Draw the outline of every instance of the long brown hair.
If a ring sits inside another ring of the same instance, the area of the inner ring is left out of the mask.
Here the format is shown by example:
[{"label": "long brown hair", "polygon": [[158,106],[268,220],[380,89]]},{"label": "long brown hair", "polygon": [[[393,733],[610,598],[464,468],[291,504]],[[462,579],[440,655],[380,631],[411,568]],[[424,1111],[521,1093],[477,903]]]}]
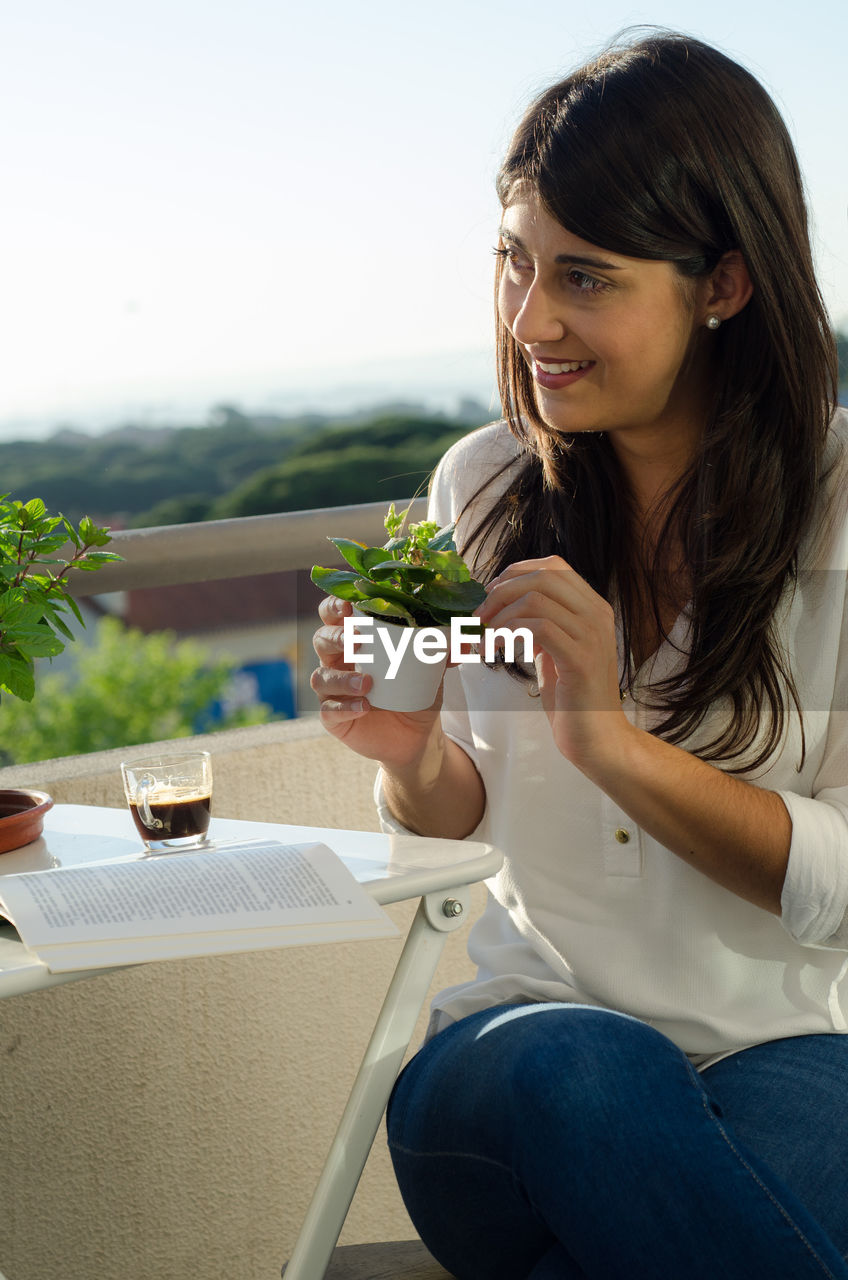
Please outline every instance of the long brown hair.
[{"label": "long brown hair", "polygon": [[572,234],[619,255],[673,262],[684,279],[708,275],[727,251],[740,250],[755,288],[749,304],[714,335],[716,377],[697,457],[662,504],[662,527],[652,564],[646,567],[637,552],[625,480],[605,434],[557,432],[541,420],[530,371],[512,335],[498,318],[498,367],[504,414],[526,453],[517,474],[472,533],[469,545],[495,539],[492,576],[517,559],[559,553],[599,594],[618,600],[626,655],[640,600],[646,597],[660,631],[661,603],[672,590],[671,547],[682,548],[691,582],[690,646],[684,673],[656,684],[651,693],[663,716],[655,731],[676,744],[690,737],[720,700],[731,713],[696,754],[742,771],[761,767],[783,738],[788,697],[801,710],[787,655],[779,645],[773,624],[778,603],[796,579],[798,546],[810,524],[822,477],[825,444],[837,383],[835,343],[813,269],[802,181],[791,140],[773,101],[753,76],[722,53],[692,38],[664,31],[614,48],[541,94],[521,120],[497,179],[498,194],[505,205],[518,182],[531,185],[551,215]]}]

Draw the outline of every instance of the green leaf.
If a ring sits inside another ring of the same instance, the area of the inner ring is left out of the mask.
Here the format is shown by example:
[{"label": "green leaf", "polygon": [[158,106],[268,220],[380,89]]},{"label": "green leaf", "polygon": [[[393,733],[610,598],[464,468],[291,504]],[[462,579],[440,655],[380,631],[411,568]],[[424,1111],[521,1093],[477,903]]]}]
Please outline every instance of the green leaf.
[{"label": "green leaf", "polygon": [[399,513],[396,512],[394,502],[392,502],[384,519],[384,527],[386,531],[391,537],[395,537],[402,526],[405,519],[408,513],[408,507]]},{"label": "green leaf", "polygon": [[367,579],[357,579],[356,586],[362,594],[370,599],[379,598],[387,601],[391,601],[414,613],[418,606],[417,597],[383,583],[373,583]]},{"label": "green leaf", "polygon": [[102,563],[106,562],[98,557],[103,556],[108,557],[108,553],[98,553],[90,552],[83,558],[75,562],[73,568],[85,572],[90,572],[95,571],[100,568]]},{"label": "green leaf", "polygon": [[32,499],[24,505],[24,510],[33,521],[37,521],[46,515],[46,508],[44,502],[40,499]]},{"label": "green leaf", "polygon": [[437,551],[456,550],[454,538],[455,524],[451,523],[442,530],[434,537],[430,539],[428,546],[431,551]]},{"label": "green leaf", "polygon": [[51,632],[47,626],[39,629],[19,629],[16,633],[16,640],[19,651],[29,657],[53,657],[63,652],[65,646],[63,642]]},{"label": "green leaf", "polygon": [[434,582],[422,587],[418,593],[418,599],[424,604],[431,605],[448,610],[455,615],[471,614],[486,598],[486,592],[482,584],[472,580],[461,582],[449,581],[438,577]]},{"label": "green leaf", "polygon": [[64,602],[69,608],[81,626],[85,626],[84,620],[75,599],[71,596],[63,593],[62,597]]},{"label": "green leaf", "polygon": [[366,545],[350,539],[330,537],[328,540],[337,548],[345,560],[355,569],[361,573],[365,571],[363,564],[363,553],[367,550]]},{"label": "green leaf", "polygon": [[433,521],[424,520],[412,524],[409,529],[410,539],[414,546],[421,548],[426,547],[434,537],[438,536],[439,530],[437,523]]},{"label": "green leaf", "polygon": [[45,618],[50,622],[48,623],[69,640],[74,640],[75,636],[60,616],[58,610],[59,606],[54,607],[52,604],[45,606],[44,613]]},{"label": "green leaf", "polygon": [[374,565],[369,571],[369,577],[375,581],[383,581],[392,577],[397,577],[406,582],[413,583],[418,583],[430,581],[435,577],[435,571],[426,567],[409,565],[397,560],[388,560]]},{"label": "green leaf", "polygon": [[22,624],[38,620],[40,613],[37,607],[29,606],[17,593],[18,588],[4,593],[0,598],[0,617],[4,631],[10,631]]},{"label": "green leaf", "polygon": [[21,658],[14,656],[9,656],[6,661],[5,677],[0,687],[16,697],[28,702],[33,700],[35,685],[32,664]]},{"label": "green leaf", "polygon": [[78,567],[84,569],[96,568],[106,563],[113,562],[122,561],[123,557],[116,553],[103,551],[90,551],[85,554],[84,558],[77,562],[73,567]]},{"label": "green leaf", "polygon": [[64,521],[69,539],[70,539],[78,550],[82,548],[82,541],[74,525],[69,521]]},{"label": "green leaf", "polygon": [[[365,549],[362,558],[362,571],[369,575],[374,566],[381,564],[386,563],[386,548],[382,547],[369,547]],[[397,564],[402,563],[395,558],[391,563]]]},{"label": "green leaf", "polygon": [[49,622],[45,621],[42,613],[38,610],[27,608],[24,613],[23,620],[17,619],[15,627],[15,640],[19,637],[26,638],[39,633],[46,629],[49,630]]},{"label": "green leaf", "polygon": [[360,612],[379,617],[401,618],[411,626],[415,626],[415,620],[412,614],[400,604],[392,599],[392,601],[379,597],[369,599],[358,602],[356,607]]},{"label": "green leaf", "polygon": [[406,548],[409,542],[408,537],[393,538],[385,544],[382,550],[389,553],[397,552],[402,553]]},{"label": "green leaf", "polygon": [[89,546],[99,546],[106,545],[111,539],[111,535],[108,529],[98,526],[87,516],[80,521],[79,528],[79,535],[84,545]]},{"label": "green leaf", "polygon": [[42,563],[45,556],[65,545],[67,539],[64,534],[45,534],[39,538],[37,543],[38,559],[37,563]]},{"label": "green leaf", "polygon": [[432,569],[443,577],[452,581],[469,581],[471,577],[470,572],[463,560],[455,550],[435,551],[430,550],[426,554],[427,563]]},{"label": "green leaf", "polygon": [[312,570],[310,576],[312,582],[321,589],[332,595],[345,600],[356,601],[363,597],[358,587],[359,577],[354,571],[323,568],[315,565]]}]

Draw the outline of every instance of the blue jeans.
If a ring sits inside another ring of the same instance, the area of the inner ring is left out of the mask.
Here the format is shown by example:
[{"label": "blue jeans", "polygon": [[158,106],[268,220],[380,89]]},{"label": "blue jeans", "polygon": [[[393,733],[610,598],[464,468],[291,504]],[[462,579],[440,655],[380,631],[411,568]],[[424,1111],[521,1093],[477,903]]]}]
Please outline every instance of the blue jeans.
[{"label": "blue jeans", "polygon": [[387,1116],[390,1151],[408,1213],[433,1255],[460,1280],[716,1280],[848,1278],[848,1035],[816,1035],[782,1039],[740,1052],[698,1074],[673,1042],[646,1024],[623,1014],[576,1005],[538,1004],[486,1009],[448,1027],[427,1043],[400,1075]]}]

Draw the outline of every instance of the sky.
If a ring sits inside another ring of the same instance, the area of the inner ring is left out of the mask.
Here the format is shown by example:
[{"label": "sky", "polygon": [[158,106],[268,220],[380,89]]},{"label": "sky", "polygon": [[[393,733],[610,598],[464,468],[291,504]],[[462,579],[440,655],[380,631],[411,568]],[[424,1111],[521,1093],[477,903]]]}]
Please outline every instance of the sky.
[{"label": "sky", "polygon": [[540,89],[589,57],[625,26],[642,23],[674,27],[717,45],[752,70],[773,94],[795,138],[813,211],[816,258],[833,321],[848,323],[847,7],[842,0],[809,0],[802,8],[757,0],[662,0],[647,6],[616,0],[536,0],[522,7],[508,0],[325,0],[309,7],[289,0],[43,0],[27,5],[0,0],[0,170],[3,180],[0,292],[0,435],[35,436],[60,423],[94,430],[119,420],[153,422],[227,401],[248,409],[343,406],[389,394],[408,399],[492,394],[492,274],[498,212],[493,183],[500,156],[525,106]]}]

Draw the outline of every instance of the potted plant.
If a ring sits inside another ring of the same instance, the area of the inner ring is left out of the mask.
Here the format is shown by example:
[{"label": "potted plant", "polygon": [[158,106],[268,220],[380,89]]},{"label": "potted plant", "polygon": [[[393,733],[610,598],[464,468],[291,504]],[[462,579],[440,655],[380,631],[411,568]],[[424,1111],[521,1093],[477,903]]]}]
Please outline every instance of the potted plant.
[{"label": "potted plant", "polygon": [[[0,494],[0,693],[31,702],[35,692],[35,658],[56,656],[64,650],[66,642],[74,637],[63,616],[70,613],[84,626],[78,606],[67,590],[68,575],[75,571],[92,571],[109,561],[121,560],[119,555],[101,549],[112,540],[109,531],[85,517],[77,527],[62,515],[50,516],[40,498],[23,503]],[[0,852],[29,842],[40,834],[44,814],[53,802],[44,792],[0,791]],[[70,559],[59,554],[70,543]]]},{"label": "potted plant", "polygon": [[[485,588],[473,576],[455,547],[453,526],[442,529],[433,521],[412,522],[404,532],[404,522],[409,508],[397,514],[393,502],[383,522],[389,539],[383,546],[370,546],[347,538],[329,537],[348,565],[348,569],[313,567],[310,580],[325,592],[352,603],[356,613],[369,621],[358,629],[373,640],[373,652],[354,664],[372,676],[372,687],[367,696],[373,706],[393,710],[418,710],[432,705],[448,658],[448,631],[454,618],[467,618],[485,598]],[[429,633],[412,645],[410,628]]]}]

